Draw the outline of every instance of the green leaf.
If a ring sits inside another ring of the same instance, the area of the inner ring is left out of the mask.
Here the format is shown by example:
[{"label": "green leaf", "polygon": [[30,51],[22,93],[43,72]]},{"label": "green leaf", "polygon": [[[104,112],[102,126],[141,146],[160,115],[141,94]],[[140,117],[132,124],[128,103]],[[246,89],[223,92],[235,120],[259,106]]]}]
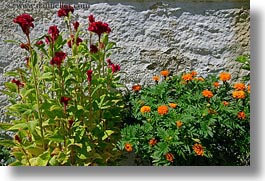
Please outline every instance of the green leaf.
[{"label": "green leaf", "polygon": [[47,72],[43,74],[38,78],[41,80],[50,80],[54,77],[53,76],[51,72]]},{"label": "green leaf", "polygon": [[47,151],[45,152],[38,157],[38,160],[39,166],[46,166],[48,164],[50,157],[50,153]]},{"label": "green leaf", "polygon": [[0,128],[4,130],[8,130],[9,128],[13,126],[13,124],[1,122],[0,124]]},{"label": "green leaf", "polygon": [[102,84],[99,84],[93,91],[91,95],[91,97],[93,97],[97,90],[102,87]]},{"label": "green leaf", "polygon": [[114,133],[114,131],[112,130],[106,130],[104,133],[104,137],[103,135],[102,140],[104,140],[110,136],[112,136],[110,135]]},{"label": "green leaf", "polygon": [[7,89],[12,92],[17,92],[17,88],[16,84],[9,82],[5,82],[4,84]]},{"label": "green leaf", "polygon": [[12,147],[16,145],[13,141],[14,140],[0,140],[0,145],[7,147]]},{"label": "green leaf", "polygon": [[19,73],[14,71],[7,71],[9,72],[5,72],[4,75],[5,76],[11,76],[15,77],[19,76]]},{"label": "green leaf", "polygon": [[20,130],[20,129],[25,130],[28,128],[28,124],[26,123],[20,123],[16,124],[8,129],[9,131]]},{"label": "green leaf", "polygon": [[59,143],[64,141],[64,136],[61,135],[57,133],[58,134],[55,134],[51,136],[48,138],[50,141],[57,142]]}]

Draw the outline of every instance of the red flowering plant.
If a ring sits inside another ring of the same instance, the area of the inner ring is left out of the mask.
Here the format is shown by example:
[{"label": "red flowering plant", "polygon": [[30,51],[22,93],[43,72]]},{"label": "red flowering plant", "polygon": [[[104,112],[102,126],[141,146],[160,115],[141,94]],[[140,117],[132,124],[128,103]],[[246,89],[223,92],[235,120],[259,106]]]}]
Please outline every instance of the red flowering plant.
[{"label": "red flowering plant", "polygon": [[[233,78],[229,72],[222,72],[217,76],[213,75],[203,78],[194,71],[172,76],[166,71],[162,71],[161,76],[153,78],[154,86],[142,86],[141,89],[135,89],[141,86],[137,85],[132,87],[132,91],[127,101],[128,103],[125,108],[131,112],[125,120],[128,120],[125,126],[121,131],[122,138],[119,143],[119,149],[130,154],[135,154],[135,162],[139,165],[240,165],[249,165],[250,151],[250,87],[243,82],[239,83],[234,83],[229,79]],[[127,149],[130,144],[130,150]]]},{"label": "red flowering plant", "polygon": [[[1,123],[0,128],[14,132],[14,140],[0,140],[0,145],[12,148],[12,154],[17,160],[10,165],[18,166],[23,165],[31,166],[62,165],[116,165],[121,152],[114,147],[119,137],[120,129],[120,113],[123,106],[122,96],[119,89],[122,85],[119,82],[119,76],[120,66],[111,62],[109,58],[115,43],[109,41],[108,36],[111,30],[108,24],[100,21],[96,21],[93,15],[90,15],[88,19],[88,29],[82,30],[79,22],[72,22],[72,17],[75,10],[70,6],[64,6],[58,12],[58,16],[64,19],[68,30],[67,32],[61,32],[59,28],[55,25],[49,27],[47,33],[39,38],[32,40],[30,34],[31,29],[34,28],[34,20],[29,14],[24,14],[17,17],[14,20],[22,29],[27,41],[19,44],[27,52],[28,56],[26,60],[25,66],[14,71],[6,72],[6,76],[11,76],[11,81],[5,83],[6,90],[1,91],[9,97],[11,105],[7,106],[7,114],[11,115],[14,119],[9,123]],[[87,31],[88,39],[82,37]],[[61,35],[65,34],[66,38]]]}]

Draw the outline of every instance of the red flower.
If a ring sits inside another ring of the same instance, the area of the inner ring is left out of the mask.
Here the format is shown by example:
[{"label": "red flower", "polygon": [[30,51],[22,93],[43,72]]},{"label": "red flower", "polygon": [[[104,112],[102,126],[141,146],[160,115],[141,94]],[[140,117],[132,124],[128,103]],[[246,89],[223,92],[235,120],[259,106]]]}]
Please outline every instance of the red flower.
[{"label": "red flower", "polygon": [[74,11],[74,8],[72,6],[68,5],[64,5],[64,6],[60,8],[62,9],[59,9],[57,13],[58,17],[63,17],[68,16],[71,11],[72,15]]},{"label": "red flower", "polygon": [[62,96],[64,97],[61,97],[60,102],[64,104],[66,107],[68,105],[68,101],[72,99],[67,97],[66,97]]},{"label": "red flower", "polygon": [[98,51],[98,50],[97,46],[93,45],[90,45],[90,53],[97,53]]},{"label": "red flower", "polygon": [[92,14],[88,16],[89,22],[91,23],[95,22],[95,19],[93,15]]},{"label": "red flower", "polygon": [[14,138],[18,143],[21,143],[21,140],[19,136],[17,135],[15,135]]},{"label": "red flower", "polygon": [[59,68],[61,65],[61,64],[66,57],[67,54],[61,51],[60,52],[56,52],[55,54],[55,58],[54,56],[50,62],[51,65],[57,65]]},{"label": "red flower", "polygon": [[[73,43],[75,39],[73,35],[72,34],[71,38],[67,43],[69,48],[72,48],[72,43]],[[78,37],[77,38],[75,43],[78,47],[79,45],[82,41],[82,39]]]},{"label": "red flower", "polygon": [[[49,35],[50,33],[50,37],[45,37],[48,42],[46,43],[50,43],[51,40],[53,42],[57,39],[59,35],[59,31],[56,25],[53,26],[50,26],[48,32]],[[50,40],[49,38],[50,38],[52,39]]]},{"label": "red flower", "polygon": [[93,70],[87,70],[86,75],[87,73],[87,79],[90,83],[92,79],[92,76]]},{"label": "red flower", "polygon": [[41,40],[39,41],[37,41],[36,44],[38,46],[40,46],[44,44],[45,43]]},{"label": "red flower", "polygon": [[24,82],[23,84],[20,80],[12,79],[11,82],[16,84],[18,88],[19,87],[24,87]]},{"label": "red flower", "polygon": [[120,71],[120,65],[115,64],[117,65],[113,64],[111,64],[110,66],[112,70],[112,73],[114,73],[118,71]]},{"label": "red flower", "polygon": [[96,22],[93,22],[89,24],[88,30],[97,34],[99,35],[97,36],[101,36],[101,34],[106,33],[110,33],[111,31],[111,30],[108,25],[107,23],[104,23],[100,21]]},{"label": "red flower", "polygon": [[70,120],[68,120],[69,128],[71,128],[74,122],[74,120],[72,119]]},{"label": "red flower", "polygon": [[110,58],[109,58],[105,61],[107,62],[109,66],[113,65],[113,64]]},{"label": "red flower", "polygon": [[34,24],[32,23],[34,20],[30,15],[25,13],[25,14],[20,15],[16,17],[13,21],[15,23],[19,24],[22,29],[23,32],[28,36],[30,32],[30,27],[34,28]]},{"label": "red flower", "polygon": [[73,25],[76,32],[79,26],[79,22],[77,21],[73,23]]},{"label": "red flower", "polygon": [[20,48],[24,49],[28,51],[29,51],[30,46],[29,45],[28,43],[21,43],[20,46]]}]

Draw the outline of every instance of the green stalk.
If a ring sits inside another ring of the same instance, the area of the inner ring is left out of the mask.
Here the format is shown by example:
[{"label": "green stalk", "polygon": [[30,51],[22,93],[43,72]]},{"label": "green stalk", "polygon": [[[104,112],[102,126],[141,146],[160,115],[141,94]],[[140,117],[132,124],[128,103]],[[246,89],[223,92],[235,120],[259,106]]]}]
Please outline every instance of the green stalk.
[{"label": "green stalk", "polygon": [[[43,147],[44,151],[46,146],[45,145],[44,139],[43,126],[43,122],[41,113],[40,108],[40,104],[39,100],[40,102],[39,92],[37,80],[35,65],[34,68],[32,65],[33,75],[34,83],[35,87],[36,97],[37,104],[38,114],[40,126],[41,135]],[[30,38],[31,37],[27,36],[29,47],[31,56],[32,58],[32,50],[31,45]]]}]

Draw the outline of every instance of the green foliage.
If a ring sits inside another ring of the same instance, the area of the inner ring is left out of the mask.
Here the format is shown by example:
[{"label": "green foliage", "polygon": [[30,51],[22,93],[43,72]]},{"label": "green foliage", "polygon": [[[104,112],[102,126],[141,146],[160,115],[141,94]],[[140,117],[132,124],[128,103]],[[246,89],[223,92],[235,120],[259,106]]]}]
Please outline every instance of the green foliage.
[{"label": "green foliage", "polygon": [[[228,81],[219,81],[216,76],[210,76],[206,78],[196,77],[196,72],[191,72],[184,75],[178,75],[165,78],[154,86],[144,87],[142,90],[133,92],[129,98],[129,105],[131,106],[132,116],[125,127],[121,130],[122,138],[119,144],[119,149],[128,151],[125,145],[130,144],[140,161],[139,165],[241,165],[249,165],[250,149],[250,93],[245,85],[236,86]],[[233,89],[243,90],[244,97],[236,98],[232,95],[237,91]],[[151,111],[144,111],[143,106],[149,106]],[[190,76],[191,81],[184,77]],[[212,95],[206,91],[205,90],[211,91]],[[171,153],[174,158],[170,159]]]},{"label": "green foliage", "polygon": [[[235,61],[236,61],[242,64],[241,69],[243,69],[249,71],[250,71],[250,55],[242,55],[238,57],[237,57]],[[242,78],[246,81],[250,81],[250,74],[249,74],[245,76]]]},{"label": "green foliage", "polygon": [[[1,155],[6,158],[7,153],[6,148],[11,148],[11,154],[16,160],[10,165],[17,166],[21,165],[34,166],[39,166],[76,165],[80,166],[97,165],[115,165],[121,153],[115,146],[120,137],[120,126],[121,120],[120,113],[123,106],[122,95],[118,89],[122,86],[119,82],[119,72],[114,72],[106,61],[111,54],[111,50],[115,47],[115,43],[110,41],[106,32],[100,36],[91,32],[88,37],[90,38],[79,43],[76,42],[78,37],[85,34],[80,28],[73,30],[71,26],[71,16],[67,16],[64,20],[70,32],[59,32],[54,41],[50,38],[55,35],[47,34],[35,40],[31,40],[27,35],[27,43],[29,47],[26,51],[28,55],[28,61],[23,68],[17,69],[11,72],[4,73],[13,80],[5,83],[5,88],[2,92],[8,96],[10,104],[6,109],[7,114],[15,118],[9,123],[1,123],[0,127],[5,130],[12,131],[15,135],[13,140],[4,139],[0,141],[0,145],[3,145]],[[66,57],[62,58],[56,54],[61,52],[68,41],[72,41],[71,52]],[[98,52],[91,52],[89,46],[93,44],[98,48]],[[38,41],[43,40],[48,37],[50,42],[46,44],[38,44]],[[52,61],[59,61],[53,58],[61,58],[59,62],[52,63]],[[90,76],[86,71],[91,70]],[[65,34],[70,37],[65,39]]]}]

